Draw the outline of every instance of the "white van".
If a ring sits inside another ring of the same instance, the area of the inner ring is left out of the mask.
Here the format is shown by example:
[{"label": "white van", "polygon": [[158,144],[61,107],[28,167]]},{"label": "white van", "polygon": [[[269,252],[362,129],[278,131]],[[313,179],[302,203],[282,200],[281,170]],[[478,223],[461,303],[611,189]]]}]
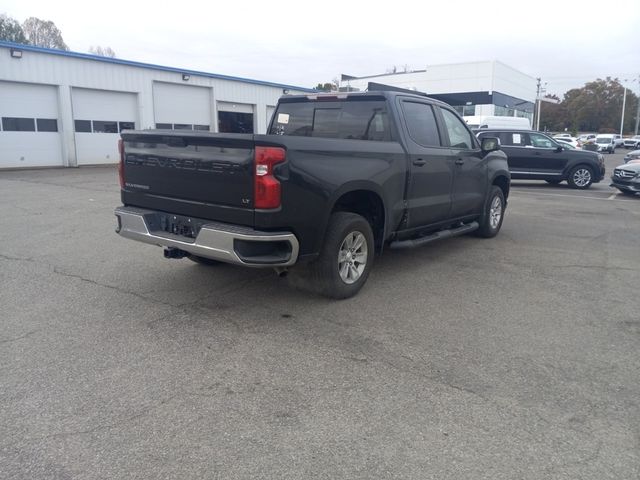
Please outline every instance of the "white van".
[{"label": "white van", "polygon": [[522,130],[531,130],[531,125],[528,118],[518,117],[494,116],[464,116],[463,118],[471,129],[498,129],[502,128]]}]

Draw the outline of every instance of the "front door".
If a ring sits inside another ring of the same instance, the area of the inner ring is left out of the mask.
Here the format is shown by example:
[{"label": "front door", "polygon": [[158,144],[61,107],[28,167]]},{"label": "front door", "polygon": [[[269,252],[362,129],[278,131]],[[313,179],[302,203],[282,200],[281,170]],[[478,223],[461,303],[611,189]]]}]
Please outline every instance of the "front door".
[{"label": "front door", "polygon": [[443,108],[439,108],[444,122],[444,130],[448,137],[449,152],[454,164],[453,192],[451,218],[459,218],[480,213],[485,201],[487,181],[487,166],[479,144],[462,120],[450,110]]},{"label": "front door", "polygon": [[566,150],[557,148],[560,146],[554,141],[545,135],[539,133],[531,132],[529,136],[530,145],[528,149],[531,153],[527,157],[524,167],[528,172],[539,174],[542,176],[547,175],[556,175],[562,173],[568,161],[568,155]]}]

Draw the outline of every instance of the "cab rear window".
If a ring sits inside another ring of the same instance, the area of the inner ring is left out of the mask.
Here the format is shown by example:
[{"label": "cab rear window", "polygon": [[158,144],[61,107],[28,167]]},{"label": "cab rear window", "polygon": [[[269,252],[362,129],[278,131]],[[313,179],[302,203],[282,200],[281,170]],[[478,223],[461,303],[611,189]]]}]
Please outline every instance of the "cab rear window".
[{"label": "cab rear window", "polygon": [[327,101],[315,102],[309,101],[281,103],[276,110],[269,133],[280,135],[362,140],[377,141],[391,141],[392,137],[388,112],[384,101],[361,101]]}]

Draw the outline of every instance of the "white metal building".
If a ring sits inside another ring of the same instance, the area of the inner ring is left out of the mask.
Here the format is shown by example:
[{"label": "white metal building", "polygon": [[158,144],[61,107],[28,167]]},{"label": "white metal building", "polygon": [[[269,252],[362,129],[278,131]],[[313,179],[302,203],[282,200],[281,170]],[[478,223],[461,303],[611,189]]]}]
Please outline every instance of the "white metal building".
[{"label": "white metal building", "polygon": [[340,87],[343,90],[365,90],[369,82],[379,83],[427,93],[431,97],[441,100],[453,106],[464,116],[517,116],[532,119],[537,90],[536,79],[498,61],[474,62],[427,66],[425,70],[409,72],[384,74],[364,77],[357,77],[342,75]]},{"label": "white metal building", "polygon": [[167,128],[223,132],[264,133],[279,97],[286,93],[306,93],[314,90],[280,84],[141,63],[74,52],[49,49],[0,41],[0,168],[55,166],[74,166],[117,162],[117,140],[120,131],[126,129]]}]

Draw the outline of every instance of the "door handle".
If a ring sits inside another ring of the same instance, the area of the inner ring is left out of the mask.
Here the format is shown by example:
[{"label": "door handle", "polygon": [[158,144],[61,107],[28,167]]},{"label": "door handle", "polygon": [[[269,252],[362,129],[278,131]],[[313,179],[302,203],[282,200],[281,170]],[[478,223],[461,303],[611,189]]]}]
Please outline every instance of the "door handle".
[{"label": "door handle", "polygon": [[423,159],[417,159],[413,161],[413,165],[420,166],[424,166],[426,163],[427,162]]},{"label": "door handle", "polygon": [[462,165],[466,162],[461,158],[458,158],[455,162],[456,165]]}]

